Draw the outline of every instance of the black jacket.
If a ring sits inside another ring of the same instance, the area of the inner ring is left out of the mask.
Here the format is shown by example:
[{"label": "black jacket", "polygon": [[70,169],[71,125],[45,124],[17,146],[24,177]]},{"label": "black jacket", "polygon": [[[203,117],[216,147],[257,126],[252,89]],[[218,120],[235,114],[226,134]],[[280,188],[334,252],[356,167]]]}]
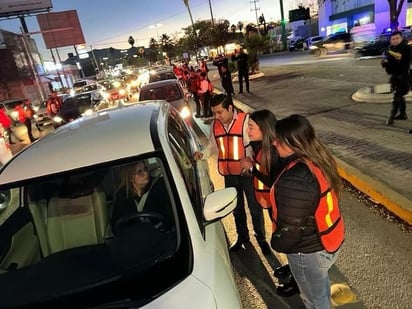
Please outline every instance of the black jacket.
[{"label": "black jacket", "polygon": [[384,54],[385,58],[382,63],[383,66],[388,74],[395,75],[408,75],[410,66],[411,58],[411,48],[408,44],[405,38],[399,45],[395,46],[391,46],[386,50]]},{"label": "black jacket", "polygon": [[[158,213],[164,216],[168,219],[172,219],[172,214],[171,205],[165,183],[163,178],[159,178],[151,187],[143,207],[143,212],[153,212]],[[115,194],[113,202],[113,210],[111,222],[112,229],[118,220],[127,216],[138,213],[136,205],[136,201],[137,197],[130,194],[126,197],[126,189],[123,187],[118,190]]]},{"label": "black jacket", "polygon": [[[272,248],[278,252],[289,253],[310,253],[324,250],[319,237],[314,216],[320,197],[320,187],[318,182],[311,172],[308,166],[304,163],[298,163],[291,168],[283,173],[280,177],[276,187],[275,198],[277,205],[278,212],[277,217],[277,226],[276,231],[272,234],[271,243]],[[283,168],[290,162],[296,159],[295,155],[280,160]]]},{"label": "black jacket", "polygon": [[247,73],[248,71],[248,55],[245,53],[241,53],[238,55],[232,55],[232,61],[237,61],[238,63],[238,71],[241,72]]}]

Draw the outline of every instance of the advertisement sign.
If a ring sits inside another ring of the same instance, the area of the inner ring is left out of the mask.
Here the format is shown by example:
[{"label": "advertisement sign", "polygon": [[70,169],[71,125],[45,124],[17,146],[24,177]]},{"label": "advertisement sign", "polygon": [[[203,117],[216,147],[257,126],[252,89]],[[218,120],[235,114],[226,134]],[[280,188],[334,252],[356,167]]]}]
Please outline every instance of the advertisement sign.
[{"label": "advertisement sign", "polygon": [[71,10],[69,11],[56,12],[37,15],[38,22],[45,44],[48,49],[55,48],[77,45],[81,44],[85,44],[85,41],[80,23],[76,10]]},{"label": "advertisement sign", "polygon": [[20,14],[23,12],[37,12],[49,10],[53,7],[51,1],[52,0],[0,0],[0,17],[11,16]]}]

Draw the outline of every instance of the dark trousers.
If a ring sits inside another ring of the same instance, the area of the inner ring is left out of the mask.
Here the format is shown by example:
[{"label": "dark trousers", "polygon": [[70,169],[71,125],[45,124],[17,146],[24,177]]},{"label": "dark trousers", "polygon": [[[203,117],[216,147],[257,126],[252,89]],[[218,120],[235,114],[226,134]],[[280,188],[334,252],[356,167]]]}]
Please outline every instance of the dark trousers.
[{"label": "dark trousers", "polygon": [[199,97],[200,96],[196,93],[192,93],[194,102],[195,102],[196,108],[196,115],[201,115],[201,103]]},{"label": "dark trousers", "polygon": [[202,94],[199,94],[199,99],[201,103],[203,110],[203,116],[205,117],[212,116],[212,112],[210,106],[210,102],[211,96],[209,92],[208,91]]},{"label": "dark trousers", "polygon": [[238,240],[243,242],[249,240],[249,233],[247,225],[247,220],[245,208],[245,201],[244,197],[246,196],[247,202],[252,219],[253,226],[256,238],[258,241],[262,241],[266,240],[264,223],[263,210],[261,206],[257,202],[254,194],[253,181],[253,177],[251,176],[229,175],[231,176],[224,176],[225,187],[235,187],[238,193],[237,200],[237,205],[233,213],[238,236]]},{"label": "dark trousers", "polygon": [[32,134],[32,123],[30,118],[26,118],[24,122],[25,127],[26,125],[27,133],[31,142],[35,141],[36,139]]},{"label": "dark trousers", "polygon": [[398,114],[401,116],[406,116],[406,104],[404,96],[409,92],[409,75],[392,75],[390,81],[391,89],[394,93],[390,114],[389,118],[394,118]]},{"label": "dark trousers", "polygon": [[249,76],[248,71],[238,71],[239,87],[239,92],[243,92],[243,78],[245,81],[246,91],[249,92]]}]

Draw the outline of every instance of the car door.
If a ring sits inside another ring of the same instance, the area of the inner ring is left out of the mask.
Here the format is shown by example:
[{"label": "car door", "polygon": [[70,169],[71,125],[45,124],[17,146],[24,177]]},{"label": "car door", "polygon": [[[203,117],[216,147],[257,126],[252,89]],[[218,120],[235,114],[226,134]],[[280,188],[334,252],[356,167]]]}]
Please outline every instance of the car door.
[{"label": "car door", "polygon": [[193,275],[203,281],[210,289],[215,296],[218,307],[225,308],[240,308],[239,296],[232,272],[225,233],[221,221],[211,222],[206,222],[203,216],[203,209],[205,198],[214,190],[209,173],[208,164],[206,160],[193,160],[193,154],[196,150],[200,150],[200,142],[197,136],[191,128],[185,125],[184,121],[178,117],[170,118],[168,131],[170,143],[174,157],[185,180],[186,188],[191,200],[191,205],[196,217],[198,228],[202,235],[202,239],[197,238],[192,235],[192,240],[194,256],[194,264]]}]

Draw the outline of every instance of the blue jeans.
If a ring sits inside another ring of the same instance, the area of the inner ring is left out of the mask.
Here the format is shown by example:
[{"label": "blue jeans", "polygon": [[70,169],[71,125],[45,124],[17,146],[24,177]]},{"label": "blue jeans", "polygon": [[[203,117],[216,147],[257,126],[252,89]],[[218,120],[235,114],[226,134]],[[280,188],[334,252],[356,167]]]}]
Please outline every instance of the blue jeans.
[{"label": "blue jeans", "polygon": [[259,241],[266,241],[265,232],[263,212],[262,207],[257,203],[254,192],[253,183],[253,177],[251,176],[229,175],[231,176],[224,176],[225,183],[225,187],[235,187],[237,190],[237,205],[233,213],[238,236],[238,240],[244,242],[249,240],[249,234],[247,224],[247,218],[245,208],[245,203],[244,196],[245,194],[252,219],[253,226],[256,238]]},{"label": "blue jeans", "polygon": [[312,253],[302,253],[286,254],[292,274],[299,288],[301,294],[300,295],[307,309],[331,309],[331,304],[330,281],[328,272],[329,270],[336,260],[339,252],[339,250],[332,254],[325,251],[321,251]]}]

